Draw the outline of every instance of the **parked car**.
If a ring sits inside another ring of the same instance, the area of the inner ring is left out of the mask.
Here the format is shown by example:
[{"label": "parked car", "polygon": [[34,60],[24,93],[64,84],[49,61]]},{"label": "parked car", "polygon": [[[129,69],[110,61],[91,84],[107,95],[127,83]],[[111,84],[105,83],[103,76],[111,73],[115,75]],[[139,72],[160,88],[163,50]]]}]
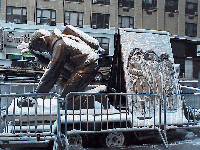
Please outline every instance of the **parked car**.
[{"label": "parked car", "polygon": [[108,80],[110,76],[111,69],[112,63],[112,56],[102,56],[98,61],[98,63],[99,69],[97,74],[94,79],[95,82],[100,82],[104,80]]},{"label": "parked car", "polygon": [[44,70],[38,67],[35,62],[34,62],[27,60],[13,60],[11,64],[11,67],[1,67],[0,70],[0,76],[1,80],[8,80],[9,77],[28,77],[36,79],[34,80],[39,80],[42,76],[44,72]]}]

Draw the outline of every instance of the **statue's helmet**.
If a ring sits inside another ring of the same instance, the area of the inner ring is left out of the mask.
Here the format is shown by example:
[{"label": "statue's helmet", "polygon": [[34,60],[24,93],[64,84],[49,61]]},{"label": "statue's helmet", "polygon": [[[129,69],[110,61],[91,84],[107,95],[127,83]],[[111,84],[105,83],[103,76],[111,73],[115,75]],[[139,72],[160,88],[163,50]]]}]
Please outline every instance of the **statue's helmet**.
[{"label": "statue's helmet", "polygon": [[32,36],[31,40],[29,44],[29,48],[30,52],[32,50],[34,50],[42,52],[47,52],[48,46],[49,43],[45,40],[45,37],[49,37],[51,33],[48,31],[44,29],[40,29],[40,30],[35,31]]}]

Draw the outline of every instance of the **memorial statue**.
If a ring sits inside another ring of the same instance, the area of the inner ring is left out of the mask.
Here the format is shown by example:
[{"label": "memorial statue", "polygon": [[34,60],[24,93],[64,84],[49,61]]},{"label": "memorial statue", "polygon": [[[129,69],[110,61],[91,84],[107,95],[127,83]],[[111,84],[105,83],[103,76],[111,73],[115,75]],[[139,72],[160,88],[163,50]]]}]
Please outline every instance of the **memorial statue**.
[{"label": "memorial statue", "polygon": [[94,78],[97,73],[98,69],[96,62],[99,57],[99,55],[103,50],[99,45],[98,40],[92,37],[80,30],[68,24],[62,33],[58,28],[54,29],[52,33],[46,30],[42,29],[35,31],[33,34],[29,45],[25,44],[25,46],[18,46],[18,48],[23,48],[22,53],[30,51],[29,52],[37,57],[37,61],[42,65],[47,67],[35,91],[36,92],[43,93],[50,92],[56,82],[58,81],[62,90],[61,89],[60,97],[63,98],[70,92],[80,92],[85,90],[88,85]]}]

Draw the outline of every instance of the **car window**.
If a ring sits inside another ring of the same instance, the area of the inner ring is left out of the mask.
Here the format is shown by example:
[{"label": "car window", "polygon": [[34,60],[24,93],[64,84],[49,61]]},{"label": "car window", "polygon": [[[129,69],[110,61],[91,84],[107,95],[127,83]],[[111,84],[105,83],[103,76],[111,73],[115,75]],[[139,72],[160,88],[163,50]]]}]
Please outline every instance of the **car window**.
[{"label": "car window", "polygon": [[102,67],[111,67],[112,63],[112,57],[103,57],[98,60],[98,65]]}]

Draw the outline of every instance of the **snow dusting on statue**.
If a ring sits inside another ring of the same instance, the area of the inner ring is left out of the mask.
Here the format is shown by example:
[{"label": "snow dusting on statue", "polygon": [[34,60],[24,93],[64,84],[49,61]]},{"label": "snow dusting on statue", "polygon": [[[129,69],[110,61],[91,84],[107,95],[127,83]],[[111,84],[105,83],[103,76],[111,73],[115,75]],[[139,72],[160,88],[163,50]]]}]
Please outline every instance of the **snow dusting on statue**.
[{"label": "snow dusting on statue", "polygon": [[68,24],[62,33],[59,29],[55,29],[51,34],[48,30],[41,29],[34,32],[30,43],[28,47],[24,46],[23,48],[24,44],[17,47],[22,49],[23,53],[29,51],[37,57],[37,61],[44,66],[47,66],[47,68],[39,83],[38,87],[36,88],[36,92],[44,93],[48,92],[53,88],[54,84],[58,81],[62,89],[60,94],[63,99],[68,93],[72,92],[83,91],[94,77],[98,71],[98,67],[95,61],[99,58],[99,54],[103,49],[99,45],[98,40],[92,37],[80,30]]}]

